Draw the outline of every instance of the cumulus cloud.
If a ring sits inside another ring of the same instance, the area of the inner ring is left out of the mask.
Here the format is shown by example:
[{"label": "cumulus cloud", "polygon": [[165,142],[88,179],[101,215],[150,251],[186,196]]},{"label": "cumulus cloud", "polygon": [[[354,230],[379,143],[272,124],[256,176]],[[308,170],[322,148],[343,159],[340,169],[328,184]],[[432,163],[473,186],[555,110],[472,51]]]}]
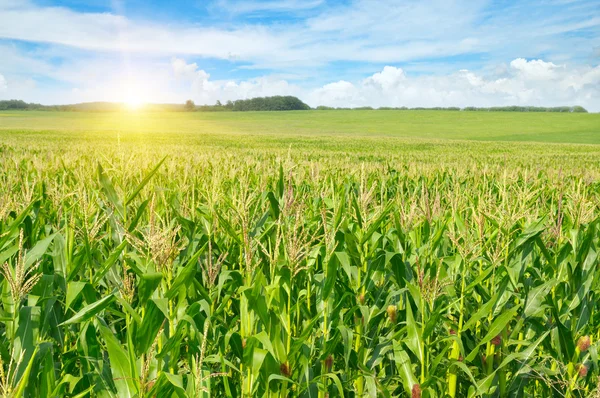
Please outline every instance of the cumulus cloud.
[{"label": "cumulus cloud", "polygon": [[223,101],[275,95],[302,95],[302,90],[295,85],[291,84],[287,81],[273,76],[265,76],[237,82],[233,80],[210,80],[210,74],[199,68],[196,63],[187,64],[185,60],[178,58],[174,58],[171,63],[174,76],[178,79],[187,83],[189,90],[184,92],[198,103],[212,104],[218,100]]},{"label": "cumulus cloud", "polygon": [[344,107],[371,106],[375,107],[388,106],[396,107],[475,106],[484,107],[493,106],[516,105],[546,106],[581,105],[593,111],[600,111],[600,66],[571,68],[539,60],[514,59],[501,75],[486,75],[466,70],[461,70],[448,75],[421,76],[411,77],[400,68],[386,66],[383,70],[355,83],[344,81],[327,84],[308,93],[306,99],[312,105],[322,105]]},{"label": "cumulus cloud", "polygon": [[564,69],[564,66],[558,66],[551,62],[545,62],[541,60],[534,60],[528,61],[522,58],[519,58],[512,61],[510,65],[513,69],[524,76],[527,80],[551,80],[559,77],[560,69]]},{"label": "cumulus cloud", "polygon": [[189,96],[199,103],[214,103],[217,99],[222,101],[274,95],[296,95],[313,107],[321,105],[340,107],[381,106],[396,107],[456,107],[476,106],[481,107],[514,105],[547,106],[581,105],[592,111],[600,111],[600,67],[569,67],[539,60],[515,59],[504,68],[498,68],[495,73],[489,74],[462,69],[450,74],[410,76],[401,68],[387,65],[380,71],[358,81],[338,80],[316,88],[301,87],[286,80],[269,76],[240,81],[226,80],[212,80],[209,73],[199,68],[196,63],[186,63],[184,59],[174,58],[172,62],[173,73],[176,78],[186,83]]},{"label": "cumulus cloud", "polygon": [[314,104],[332,106],[341,106],[342,103],[350,104],[351,103],[355,104],[364,103],[366,99],[361,96],[360,89],[350,82],[342,80],[327,84],[322,87],[315,90],[308,94],[308,101]]},{"label": "cumulus cloud", "polygon": [[406,75],[402,69],[390,66],[385,66],[383,70],[365,79],[364,84],[367,86],[372,86],[377,87],[383,90],[393,89],[406,80]]},{"label": "cumulus cloud", "polygon": [[[340,107],[381,106],[398,107],[460,107],[473,106],[482,107],[516,105],[547,106],[581,105],[591,111],[600,111],[600,66],[575,66],[538,60],[517,59],[494,68],[479,70],[457,70],[450,73],[414,74],[396,66],[387,66],[361,79],[346,79],[331,81],[316,87],[308,79],[295,76],[269,75],[239,80],[215,78],[195,62],[188,62],[184,58],[176,57],[167,62],[158,60],[127,69],[120,64],[96,62],[89,68],[84,62],[66,66],[52,73],[55,78],[70,82],[70,88],[59,89],[41,84],[26,84],[27,77],[16,78],[11,74],[0,75],[0,99],[16,98],[43,103],[69,103],[87,101],[122,101],[132,94],[149,102],[183,102],[189,98],[200,104],[214,104],[217,100],[224,101],[276,95],[295,95],[313,107],[321,105]],[[120,68],[120,73],[105,73]]]},{"label": "cumulus cloud", "polygon": [[173,58],[171,63],[172,67],[174,73],[177,78],[182,78],[190,80],[194,79],[199,72],[202,75],[206,75],[206,72],[202,71],[198,71],[198,65],[195,63],[188,64],[182,59],[177,58]]}]

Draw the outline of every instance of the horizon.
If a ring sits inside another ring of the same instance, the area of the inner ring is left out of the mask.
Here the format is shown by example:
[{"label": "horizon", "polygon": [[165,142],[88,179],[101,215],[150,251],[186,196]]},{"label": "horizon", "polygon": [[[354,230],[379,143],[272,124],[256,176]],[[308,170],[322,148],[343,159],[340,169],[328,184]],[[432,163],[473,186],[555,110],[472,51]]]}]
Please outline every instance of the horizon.
[{"label": "horizon", "polygon": [[[460,111],[479,110],[492,110],[496,109],[517,107],[522,108],[546,108],[549,112],[553,109],[566,108],[572,109],[567,113],[581,113],[575,108],[582,108],[583,113],[600,113],[589,110],[577,104],[571,104],[559,105],[551,107],[541,107],[530,105],[516,105],[484,107],[477,107],[473,105],[458,107],[409,107],[405,106],[391,107],[386,106],[374,107],[369,106],[347,107],[332,107],[321,105],[311,107],[306,110],[391,110],[414,111],[428,110],[433,111],[439,110],[443,111],[452,110]],[[160,111],[172,111],[169,109],[152,109],[153,106],[178,106],[185,107],[187,100],[183,103],[167,102],[162,103],[156,102],[146,102],[132,103],[124,101],[93,101],[74,103],[53,104],[31,103],[18,99],[13,98],[8,100],[0,99],[0,104],[4,102],[17,101],[23,102],[27,105],[41,106],[45,108],[78,106],[83,105],[118,105],[123,109],[113,109],[105,111],[133,111],[138,112],[149,111],[153,112]],[[197,104],[192,101],[197,111],[200,108],[205,108],[226,107],[227,104],[217,99],[218,104]],[[50,111],[54,109],[30,109],[11,108],[7,109],[0,109],[0,111]],[[288,110],[267,110],[263,111],[249,110],[243,112],[266,112],[297,111],[301,109],[292,109]],[[248,99],[280,97],[278,96],[273,96],[246,98]],[[513,112],[528,112],[523,110],[516,110]],[[232,104],[239,100],[233,100]],[[78,110],[83,112],[86,110]]]},{"label": "horizon", "polygon": [[18,1],[0,0],[0,100],[16,99],[50,105],[95,102],[174,104],[190,99],[197,104],[278,95],[294,95],[312,107],[410,107],[581,106],[592,112],[600,112],[600,45],[600,20],[597,2],[554,0],[494,3],[488,1],[416,2],[350,0],[346,1],[309,0],[259,1],[215,0],[202,3],[187,1],[172,5],[162,1],[143,2],[59,0]]}]

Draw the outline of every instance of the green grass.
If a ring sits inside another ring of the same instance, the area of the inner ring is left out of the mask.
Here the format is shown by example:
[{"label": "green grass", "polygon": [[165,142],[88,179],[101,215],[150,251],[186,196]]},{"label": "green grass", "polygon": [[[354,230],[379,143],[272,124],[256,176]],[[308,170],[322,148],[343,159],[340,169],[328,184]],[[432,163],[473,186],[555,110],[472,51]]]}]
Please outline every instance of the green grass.
[{"label": "green grass", "polygon": [[600,114],[523,113],[495,112],[400,111],[298,111],[292,112],[152,113],[16,112],[7,113],[0,121],[0,130],[52,130],[82,132],[144,132],[209,134],[274,135],[278,137],[301,136],[342,136],[361,137],[372,136],[429,139],[475,140],[484,141],[524,141],[569,143],[600,144]]}]

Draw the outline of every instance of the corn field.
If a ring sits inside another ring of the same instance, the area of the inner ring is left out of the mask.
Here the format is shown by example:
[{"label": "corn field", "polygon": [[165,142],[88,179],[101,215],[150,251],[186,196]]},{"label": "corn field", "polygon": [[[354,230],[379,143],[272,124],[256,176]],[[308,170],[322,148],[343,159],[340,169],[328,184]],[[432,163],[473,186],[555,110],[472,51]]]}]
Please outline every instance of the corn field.
[{"label": "corn field", "polygon": [[[556,156],[538,158],[506,143],[517,155],[507,162],[504,147],[482,144],[437,160],[423,160],[418,150],[382,160],[353,150],[323,153],[293,150],[230,149],[139,144],[119,141],[118,145],[40,141],[38,145],[7,140],[0,148],[0,253],[2,301],[0,315],[0,391],[3,397],[505,397],[599,397],[598,341],[600,337],[599,185],[597,157],[563,152],[558,146],[542,148]],[[476,148],[496,148],[486,154]]]}]

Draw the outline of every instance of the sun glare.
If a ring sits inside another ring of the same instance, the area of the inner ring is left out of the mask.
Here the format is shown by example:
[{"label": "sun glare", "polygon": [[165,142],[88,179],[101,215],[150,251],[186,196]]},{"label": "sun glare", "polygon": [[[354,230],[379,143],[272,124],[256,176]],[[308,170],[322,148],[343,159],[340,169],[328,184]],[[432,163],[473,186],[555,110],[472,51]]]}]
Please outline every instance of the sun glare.
[{"label": "sun glare", "polygon": [[141,86],[133,82],[129,82],[126,87],[123,93],[123,102],[125,106],[128,110],[134,111],[138,110],[143,107],[145,103],[144,98],[144,91]]},{"label": "sun glare", "polygon": [[143,107],[144,103],[144,101],[140,98],[129,96],[124,100],[124,103],[127,109],[133,111],[138,110]]}]

